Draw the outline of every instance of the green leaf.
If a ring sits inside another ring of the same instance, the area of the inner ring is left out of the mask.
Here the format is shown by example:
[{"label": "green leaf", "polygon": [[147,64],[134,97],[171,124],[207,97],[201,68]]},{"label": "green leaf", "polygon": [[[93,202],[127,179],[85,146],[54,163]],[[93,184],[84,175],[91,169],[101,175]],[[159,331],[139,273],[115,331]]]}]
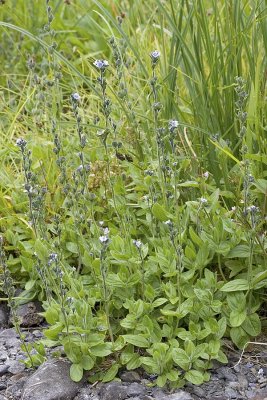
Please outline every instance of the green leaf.
[{"label": "green leaf", "polygon": [[162,305],[168,301],[166,298],[159,298],[155,300],[152,304],[153,307],[156,308]]},{"label": "green leaf", "polygon": [[174,369],[172,369],[172,370],[166,373],[166,376],[169,381],[174,382],[178,381],[179,377],[180,374],[178,370]]},{"label": "green leaf", "polygon": [[125,345],[125,343],[122,337],[118,337],[115,342],[113,348],[114,351],[118,351],[122,350]]},{"label": "green leaf", "polygon": [[226,258],[245,258],[249,257],[250,253],[250,247],[247,245],[238,245],[232,249],[226,256]]},{"label": "green leaf", "polygon": [[146,366],[150,367],[150,371],[152,372],[152,371],[156,372],[158,369],[158,365],[152,357],[140,357],[141,360],[143,365]]},{"label": "green leaf", "polygon": [[25,290],[31,290],[34,286],[36,282],[36,280],[28,280],[26,284],[25,285]]},{"label": "green leaf", "polygon": [[37,256],[41,261],[45,261],[46,262],[48,256],[48,252],[47,248],[40,239],[36,239],[34,249]]},{"label": "green leaf", "polygon": [[227,357],[222,350],[219,350],[219,352],[216,358],[219,362],[226,364],[228,363],[228,361]]},{"label": "green leaf", "polygon": [[210,356],[215,357],[216,357],[220,349],[221,345],[220,340],[218,339],[213,339],[215,340],[210,340],[207,345],[206,350]]},{"label": "green leaf", "polygon": [[252,288],[259,288],[259,285],[258,284],[263,281],[267,279],[267,271],[263,271],[259,273],[253,278],[252,283]]},{"label": "green leaf", "polygon": [[206,343],[202,343],[198,345],[197,345],[193,353],[192,361],[196,361],[199,358],[206,352],[207,345]]},{"label": "green leaf", "polygon": [[189,228],[189,233],[192,240],[192,241],[200,247],[201,247],[202,243],[203,245],[203,240],[199,237],[191,226]]},{"label": "green leaf", "polygon": [[32,272],[33,266],[34,268],[34,263],[32,259],[28,258],[29,257],[20,256],[21,266],[22,264],[23,269],[29,273],[31,270]]},{"label": "green leaf", "polygon": [[167,377],[164,373],[164,375],[161,375],[157,377],[156,383],[158,387],[164,387],[167,381]]},{"label": "green leaf", "polygon": [[223,336],[226,330],[227,324],[227,322],[226,317],[222,317],[218,322],[218,332],[216,333],[216,337],[219,339],[221,339]]},{"label": "green leaf", "polygon": [[254,314],[249,315],[245,320],[242,325],[242,327],[246,333],[253,337],[258,336],[261,332],[261,322],[259,317],[258,314],[254,313]]},{"label": "green leaf", "polygon": [[152,207],[152,213],[155,218],[163,222],[168,220],[168,219],[173,216],[169,214],[159,203],[155,203]]},{"label": "green leaf", "polygon": [[103,343],[103,342],[105,338],[105,334],[91,333],[90,333],[87,343],[89,348],[96,346]]},{"label": "green leaf", "polygon": [[142,363],[141,359],[139,354],[135,353],[132,357],[128,362],[126,366],[127,370],[133,370],[140,367]]},{"label": "green leaf", "polygon": [[129,335],[122,335],[122,336],[126,342],[131,344],[137,347],[143,348],[147,348],[149,347],[149,343],[147,339],[144,337],[140,335],[133,335],[127,334]]},{"label": "green leaf", "polygon": [[78,254],[79,254],[79,251],[77,243],[71,242],[67,242],[66,245],[67,250],[71,252],[71,253]]},{"label": "green leaf", "polygon": [[247,315],[245,309],[244,311],[235,310],[231,311],[229,319],[231,327],[237,327],[241,325],[245,320]]},{"label": "green leaf", "polygon": [[112,352],[112,343],[107,343],[109,342],[101,344],[91,347],[91,349],[90,350],[92,354],[98,357],[104,357],[110,355]]},{"label": "green leaf", "polygon": [[83,368],[81,364],[80,363],[78,364],[72,364],[70,368],[70,375],[71,379],[75,382],[80,382],[83,376]]},{"label": "green leaf", "polygon": [[243,279],[238,279],[228,282],[225,284],[223,286],[220,290],[224,292],[245,291],[244,290],[249,290],[249,285],[247,280]]},{"label": "green leaf", "polygon": [[231,328],[230,332],[230,336],[232,340],[237,347],[241,349],[246,345],[250,338],[249,336],[242,327],[234,327],[236,328]]},{"label": "green leaf", "polygon": [[[267,180],[263,179],[258,179],[253,182],[256,187],[259,191],[265,195],[267,195]],[[259,156],[262,157],[262,155]],[[260,160],[261,162],[261,159]]]},{"label": "green leaf", "polygon": [[56,307],[54,306],[50,306],[43,314],[46,320],[50,325],[54,325],[59,319],[59,313]]},{"label": "green leaf", "polygon": [[45,336],[49,339],[56,340],[58,339],[58,335],[62,332],[64,325],[61,323],[56,323],[55,325],[50,328],[45,330],[44,333]]},{"label": "green leaf", "polygon": [[204,382],[203,373],[199,371],[193,369],[185,373],[185,379],[195,385],[199,385],[203,383]]},{"label": "green leaf", "polygon": [[92,357],[91,357],[88,355],[83,355],[81,360],[81,364],[84,370],[91,370],[94,366],[95,362]]},{"label": "green leaf", "polygon": [[199,183],[195,181],[186,181],[184,182],[176,185],[179,187],[198,187],[199,185]]},{"label": "green leaf", "polygon": [[194,351],[195,353],[195,347],[194,343],[190,339],[186,339],[184,344],[184,348],[186,353],[190,358],[193,357]]},{"label": "green leaf", "polygon": [[105,374],[102,380],[102,382],[109,382],[113,380],[116,376],[118,372],[119,368],[119,365],[117,364],[115,364],[111,366]]},{"label": "green leaf", "polygon": [[175,348],[174,350],[173,348],[172,357],[174,362],[183,369],[187,369],[190,363],[190,360],[188,356],[184,350],[179,348]]},{"label": "green leaf", "polygon": [[126,285],[120,278],[117,274],[111,273],[106,277],[106,284],[109,286],[116,288],[118,288],[126,286]]},{"label": "green leaf", "polygon": [[242,311],[246,309],[246,297],[244,293],[242,292],[229,292],[227,295],[227,303],[231,311],[236,310]]}]

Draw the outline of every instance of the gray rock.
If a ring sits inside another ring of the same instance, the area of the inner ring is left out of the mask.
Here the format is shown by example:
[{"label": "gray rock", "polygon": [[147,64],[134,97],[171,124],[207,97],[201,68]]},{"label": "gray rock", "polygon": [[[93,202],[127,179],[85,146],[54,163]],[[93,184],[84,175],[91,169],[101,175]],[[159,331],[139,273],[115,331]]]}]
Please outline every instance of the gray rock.
[{"label": "gray rock", "polygon": [[120,382],[112,382],[102,386],[100,390],[99,396],[101,400],[123,400],[130,396],[128,396],[127,386],[122,385]]},{"label": "gray rock", "polygon": [[192,385],[192,387],[190,387],[190,391],[195,395],[199,397],[204,399],[206,395],[206,393],[204,389],[199,386],[195,385]]},{"label": "gray rock", "polygon": [[6,361],[8,359],[8,355],[6,349],[3,345],[0,345],[0,361]]},{"label": "gray rock", "polygon": [[9,328],[11,329],[7,329],[0,331],[0,343],[5,343],[5,340],[12,337],[16,337],[17,336],[16,332],[14,328]]},{"label": "gray rock", "polygon": [[228,381],[237,381],[237,376],[233,371],[233,370],[227,367],[221,367],[216,371],[218,376],[220,379],[224,379]]},{"label": "gray rock", "polygon": [[98,397],[91,392],[90,388],[84,388],[79,391],[79,392],[75,397],[73,400],[99,400],[99,397]]},{"label": "gray rock", "polygon": [[5,382],[0,382],[0,390],[5,390],[7,387],[7,383]]},{"label": "gray rock", "polygon": [[33,331],[32,334],[35,338],[39,338],[37,339],[43,338],[44,335],[43,335],[42,331],[41,331],[37,329]]},{"label": "gray rock", "polygon": [[7,399],[4,395],[0,394],[0,400],[7,400]]},{"label": "gray rock", "polygon": [[7,397],[12,399],[13,400],[21,400],[22,398],[22,394],[23,388],[25,384],[27,378],[25,377],[21,379],[13,384],[9,384],[5,393],[7,396]]},{"label": "gray rock", "polygon": [[144,395],[146,391],[146,388],[140,384],[136,382],[135,383],[131,383],[128,387],[127,385],[127,393],[129,397]]},{"label": "gray rock", "polygon": [[122,373],[120,377],[123,382],[140,382],[141,380],[140,375],[135,371],[126,371]]},{"label": "gray rock", "polygon": [[225,396],[230,399],[235,399],[239,398],[239,395],[237,391],[228,386],[228,387],[225,388]]},{"label": "gray rock", "polygon": [[155,395],[155,400],[193,400],[193,397],[188,393],[182,390],[178,390],[176,393],[170,394],[165,394],[164,392],[160,391],[156,392]]},{"label": "gray rock", "polygon": [[23,372],[25,369],[25,365],[22,363],[16,360],[9,360],[4,364],[8,366],[8,371],[13,374],[17,374]]},{"label": "gray rock", "polygon": [[[143,395],[142,397],[136,396],[134,397],[130,397],[130,399],[128,400],[144,400],[144,399]],[[151,399],[153,400],[153,398]]]},{"label": "gray rock", "polygon": [[0,377],[4,375],[8,372],[8,367],[9,369],[8,365],[0,365]]},{"label": "gray rock", "polygon": [[43,311],[42,307],[40,302],[36,301],[34,302],[30,302],[26,304],[20,305],[17,310],[17,314],[20,320],[20,325],[23,327],[27,327],[36,326],[40,324],[43,320],[44,318],[38,314],[39,312]]},{"label": "gray rock", "polygon": [[70,363],[64,360],[52,360],[44,363],[26,382],[23,392],[23,400],[40,400],[40,392],[42,395],[41,400],[72,400],[82,386],[83,382],[76,383],[71,380],[69,374]]},{"label": "gray rock", "polygon": [[15,329],[11,328],[10,329],[2,330],[4,331],[0,332],[0,344],[6,345],[4,346],[7,348],[17,347],[16,348],[20,347],[20,341],[17,336]]}]

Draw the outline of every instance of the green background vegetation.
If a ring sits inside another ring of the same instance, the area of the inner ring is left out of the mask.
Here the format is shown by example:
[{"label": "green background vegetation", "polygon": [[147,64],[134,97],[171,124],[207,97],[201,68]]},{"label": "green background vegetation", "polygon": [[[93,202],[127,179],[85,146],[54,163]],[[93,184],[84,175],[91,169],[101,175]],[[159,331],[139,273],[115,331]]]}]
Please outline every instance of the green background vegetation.
[{"label": "green background vegetation", "polygon": [[[123,1],[11,1],[0,2],[1,67],[0,82],[0,206],[3,241],[1,249],[2,279],[2,300],[8,299],[15,321],[17,303],[37,299],[43,302],[45,318],[49,324],[43,344],[36,344],[37,355],[24,342],[29,364],[38,365],[45,357],[44,344],[50,346],[61,343],[72,364],[71,377],[80,381],[84,370],[93,370],[91,379],[113,380],[120,368],[134,369],[140,367],[157,375],[157,385],[181,386],[187,381],[198,384],[208,380],[212,359],[227,362],[223,349],[223,337],[229,337],[240,349],[264,327],[265,288],[267,283],[266,260],[266,199],[267,193],[266,114],[267,45],[266,0],[208,1],[171,0]],[[110,65],[104,72],[94,66],[95,59],[107,59]],[[155,50],[160,51],[160,57],[154,64],[150,53]],[[25,147],[15,145],[18,138],[26,139]],[[14,287],[24,289],[14,300]],[[179,121],[179,126],[172,129],[171,121]],[[80,101],[73,98],[72,93],[79,93]],[[107,369],[104,359],[110,361]]]}]

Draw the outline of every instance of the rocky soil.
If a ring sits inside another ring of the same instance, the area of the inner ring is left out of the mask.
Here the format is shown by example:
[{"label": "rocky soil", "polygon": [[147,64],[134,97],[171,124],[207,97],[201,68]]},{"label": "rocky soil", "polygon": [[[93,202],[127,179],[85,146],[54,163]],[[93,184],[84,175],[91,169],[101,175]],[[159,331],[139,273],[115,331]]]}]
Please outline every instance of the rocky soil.
[{"label": "rocky soil", "polygon": [[[127,400],[200,400],[204,399],[219,400],[239,399],[246,400],[267,400],[267,367],[264,366],[267,359],[267,348],[261,348],[258,353],[254,352],[244,356],[237,366],[240,355],[236,351],[229,355],[229,366],[215,365],[211,375],[211,381],[200,386],[188,385],[182,390],[176,390],[172,393],[152,386],[155,377],[147,375],[142,371],[121,371],[120,380],[104,384],[91,385],[85,380],[79,383],[72,382],[69,376],[69,362],[63,357],[55,359],[51,357],[41,366],[37,369],[27,369],[21,361],[25,358],[24,354],[21,350],[19,338],[13,328],[7,327],[8,323],[7,310],[0,305],[0,400]],[[38,306],[31,304],[22,307],[19,311],[24,323],[24,331],[27,341],[35,341],[42,337],[42,327],[26,328],[36,323],[41,324],[37,314]]]}]

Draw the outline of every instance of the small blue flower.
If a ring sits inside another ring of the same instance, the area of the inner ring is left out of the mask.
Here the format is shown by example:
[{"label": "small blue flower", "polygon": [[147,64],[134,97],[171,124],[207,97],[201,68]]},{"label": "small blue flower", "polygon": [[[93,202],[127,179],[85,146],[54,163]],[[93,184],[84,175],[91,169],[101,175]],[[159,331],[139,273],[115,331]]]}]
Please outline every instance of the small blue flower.
[{"label": "small blue flower", "polygon": [[27,144],[26,140],[22,139],[24,138],[20,138],[16,140],[16,145],[22,149],[23,149],[25,148]]},{"label": "small blue flower", "polygon": [[139,250],[142,246],[142,242],[139,240],[133,240],[133,243]]},{"label": "small blue flower", "polygon": [[156,50],[152,52],[151,51],[150,56],[151,58],[154,63],[158,61],[160,57],[160,52],[157,50]]},{"label": "small blue flower", "polygon": [[108,243],[109,239],[108,236],[104,235],[99,237],[100,242],[104,244]]},{"label": "small blue flower", "polygon": [[170,120],[169,123],[169,130],[172,131],[177,128],[178,128],[179,124],[180,123],[176,120]]},{"label": "small blue flower", "polygon": [[80,95],[76,92],[71,95],[71,96],[73,100],[77,102],[80,101]]},{"label": "small blue flower", "polygon": [[99,69],[101,70],[105,70],[109,65],[108,61],[104,60],[95,60],[94,64],[93,62],[94,66],[95,66]]},{"label": "small blue flower", "polygon": [[204,205],[208,203],[207,199],[203,197],[200,198],[200,203]]}]

